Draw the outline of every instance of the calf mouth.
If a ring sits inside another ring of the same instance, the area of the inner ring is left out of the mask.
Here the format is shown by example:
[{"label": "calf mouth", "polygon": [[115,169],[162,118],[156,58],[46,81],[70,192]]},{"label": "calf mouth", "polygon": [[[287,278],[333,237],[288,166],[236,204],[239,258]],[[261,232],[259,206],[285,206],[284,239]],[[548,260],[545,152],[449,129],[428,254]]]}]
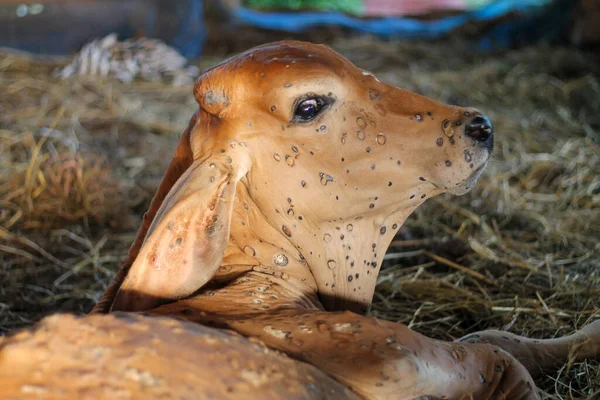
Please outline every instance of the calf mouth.
[{"label": "calf mouth", "polygon": [[484,161],[479,167],[472,172],[470,176],[466,178],[463,182],[456,186],[452,188],[448,189],[448,193],[453,195],[460,196],[465,194],[472,190],[478,181],[486,166],[487,166],[488,160]]}]

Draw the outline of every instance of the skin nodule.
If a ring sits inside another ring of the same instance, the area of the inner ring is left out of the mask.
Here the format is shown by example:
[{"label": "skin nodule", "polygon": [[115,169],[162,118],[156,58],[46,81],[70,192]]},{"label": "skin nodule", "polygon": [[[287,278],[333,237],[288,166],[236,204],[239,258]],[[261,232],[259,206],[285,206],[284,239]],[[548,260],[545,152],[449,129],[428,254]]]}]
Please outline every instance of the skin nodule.
[{"label": "skin nodule", "polygon": [[[196,382],[198,392],[221,398],[345,398],[392,399],[438,398],[453,399],[539,399],[531,374],[553,367],[569,358],[598,357],[600,322],[573,335],[551,340],[533,340],[511,336],[507,342],[499,331],[479,332],[455,343],[429,339],[402,325],[362,315],[370,306],[383,257],[392,238],[412,212],[428,199],[442,193],[463,194],[474,187],[490,156],[494,143],[492,122],[476,109],[447,105],[384,83],[325,46],[289,41],[260,46],[228,60],[205,72],[196,83],[193,92],[199,106],[182,137],[125,262],[93,313],[142,311],[148,315],[125,320],[96,315],[76,320],[62,315],[78,340],[87,332],[86,340],[112,350],[113,357],[103,357],[97,366],[122,365],[121,373],[152,386],[154,391],[183,397],[194,384],[182,378],[186,370],[208,379]],[[45,333],[33,331],[4,346],[17,351]],[[268,369],[261,354],[243,352],[258,343],[277,360]],[[134,374],[124,356],[140,335]],[[47,385],[51,372],[43,369],[35,385]],[[47,321],[58,342],[67,332]],[[98,330],[109,324],[114,334],[104,337]],[[143,393],[145,389],[126,386],[129,394]],[[78,360],[69,346],[63,358]],[[54,380],[50,387],[59,387],[64,380]],[[173,323],[172,333],[160,328]],[[575,344],[579,349],[576,355],[569,350]],[[12,382],[27,378],[11,375]],[[35,363],[21,369],[25,375]],[[239,333],[224,334],[222,327]],[[211,392],[209,378],[217,382]],[[277,364],[280,357],[291,363]],[[110,381],[116,391],[124,389]],[[170,337],[181,334],[181,342]]]},{"label": "skin nodule", "polygon": [[[490,155],[490,148],[466,134],[464,129],[482,114],[475,109],[448,106],[381,82],[371,74],[359,69],[327,47],[294,42],[262,46],[226,61],[203,74],[195,85],[194,94],[200,106],[197,120],[184,137],[192,160],[202,160],[188,179],[201,181],[210,171],[208,165],[217,164],[236,177],[236,195],[222,200],[234,203],[231,213],[220,218],[230,221],[230,240],[221,265],[207,264],[206,260],[196,259],[196,265],[203,264],[202,273],[219,282],[257,267],[264,273],[289,280],[308,296],[318,296],[325,309],[366,311],[373,296],[376,279],[385,252],[393,236],[416,207],[431,197],[444,192],[462,193],[472,188]],[[201,286],[181,291],[181,282],[173,282],[169,288],[161,277],[161,287],[140,283],[151,296],[176,299],[189,295]],[[139,309],[119,306],[124,290],[142,291],[130,284],[147,269],[136,260],[117,299],[116,309]],[[271,262],[279,253],[291,261],[284,267]],[[176,206],[167,203],[159,211],[160,217]]]}]

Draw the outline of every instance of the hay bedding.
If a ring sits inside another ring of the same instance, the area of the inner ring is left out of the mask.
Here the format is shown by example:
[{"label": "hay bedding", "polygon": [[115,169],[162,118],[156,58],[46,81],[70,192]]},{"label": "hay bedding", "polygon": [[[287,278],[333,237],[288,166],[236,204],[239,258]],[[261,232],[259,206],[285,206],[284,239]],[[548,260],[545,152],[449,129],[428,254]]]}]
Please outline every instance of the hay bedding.
[{"label": "hay bedding", "polygon": [[[344,55],[387,81],[446,102],[477,106],[489,113],[496,124],[497,144],[493,162],[474,191],[460,198],[445,196],[430,200],[407,221],[386,256],[371,314],[405,324],[429,336],[451,340],[478,329],[499,328],[538,338],[561,336],[599,316],[600,302],[600,63],[596,56],[562,48],[534,47],[483,58],[460,44],[388,43],[359,38],[332,43]],[[66,62],[36,60],[6,52],[0,58],[0,332],[30,325],[45,315],[59,311],[85,313],[98,300],[124,256],[179,136],[195,107],[190,88],[137,80],[129,85],[109,78],[57,80],[52,71]],[[597,361],[568,365],[539,382],[544,398],[600,398],[600,367]],[[219,60],[204,58],[201,69]]]}]

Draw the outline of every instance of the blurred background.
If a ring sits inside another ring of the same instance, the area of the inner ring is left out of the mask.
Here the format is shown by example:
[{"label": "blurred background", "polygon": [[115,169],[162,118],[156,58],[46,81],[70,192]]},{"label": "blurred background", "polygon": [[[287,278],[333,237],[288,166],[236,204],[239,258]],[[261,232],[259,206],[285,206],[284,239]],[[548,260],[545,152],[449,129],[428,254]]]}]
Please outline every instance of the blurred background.
[{"label": "blurred background", "polygon": [[45,0],[35,2],[22,2],[14,0],[0,0],[0,45],[45,54],[71,54],[91,40],[114,32],[122,39],[142,36],[160,38],[189,58],[200,57],[206,44],[209,53],[218,42],[220,50],[235,51],[262,40],[254,35],[240,35],[240,31],[251,32],[269,29],[273,39],[292,36],[326,28],[320,35],[321,40],[341,35],[374,34],[381,38],[395,40],[420,38],[435,39],[451,36],[459,36],[470,39],[482,50],[505,48],[535,43],[540,41],[569,43],[577,46],[595,45],[600,41],[600,28],[597,23],[600,14],[600,4],[595,0],[329,0]]},{"label": "blurred background", "polygon": [[[449,341],[480,329],[503,329],[541,339],[565,335],[600,316],[600,0],[44,0],[32,1],[0,0],[0,334],[30,325],[46,315],[60,311],[86,314],[101,296],[124,257],[173,152],[179,135],[197,107],[192,95],[192,83],[202,71],[232,55],[259,44],[284,39],[296,39],[328,44],[360,67],[375,73],[380,79],[446,103],[477,107],[492,117],[497,131],[495,155],[475,190],[462,197],[442,196],[429,200],[402,227],[386,255],[370,315],[404,324],[429,336]],[[600,399],[600,367],[597,360],[568,365],[537,382],[543,399]]]}]

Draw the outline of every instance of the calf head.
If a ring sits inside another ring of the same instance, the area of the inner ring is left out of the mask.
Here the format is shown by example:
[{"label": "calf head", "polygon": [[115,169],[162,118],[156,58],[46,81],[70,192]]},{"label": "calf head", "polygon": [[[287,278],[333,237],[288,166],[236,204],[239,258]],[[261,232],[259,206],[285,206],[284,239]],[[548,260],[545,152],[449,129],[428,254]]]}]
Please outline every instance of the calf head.
[{"label": "calf head", "polygon": [[[397,230],[414,209],[428,198],[444,192],[462,194],[472,188],[488,160],[493,145],[492,126],[487,118],[475,109],[444,105],[424,97],[379,81],[375,76],[358,68],[326,46],[297,42],[279,42],[258,47],[224,62],[203,74],[193,89],[200,107],[180,141],[176,154],[162,182],[130,258],[134,262],[124,281],[115,304],[118,309],[147,309],[162,301],[187,296],[209,281],[220,266],[232,232],[232,216],[237,207],[254,208],[247,211],[267,222],[279,235],[270,241],[279,241],[298,250],[298,261],[305,267],[300,280],[316,290],[326,309],[364,309],[371,301],[378,271],[386,249]],[[270,264],[274,254],[253,253],[248,256]]]}]

